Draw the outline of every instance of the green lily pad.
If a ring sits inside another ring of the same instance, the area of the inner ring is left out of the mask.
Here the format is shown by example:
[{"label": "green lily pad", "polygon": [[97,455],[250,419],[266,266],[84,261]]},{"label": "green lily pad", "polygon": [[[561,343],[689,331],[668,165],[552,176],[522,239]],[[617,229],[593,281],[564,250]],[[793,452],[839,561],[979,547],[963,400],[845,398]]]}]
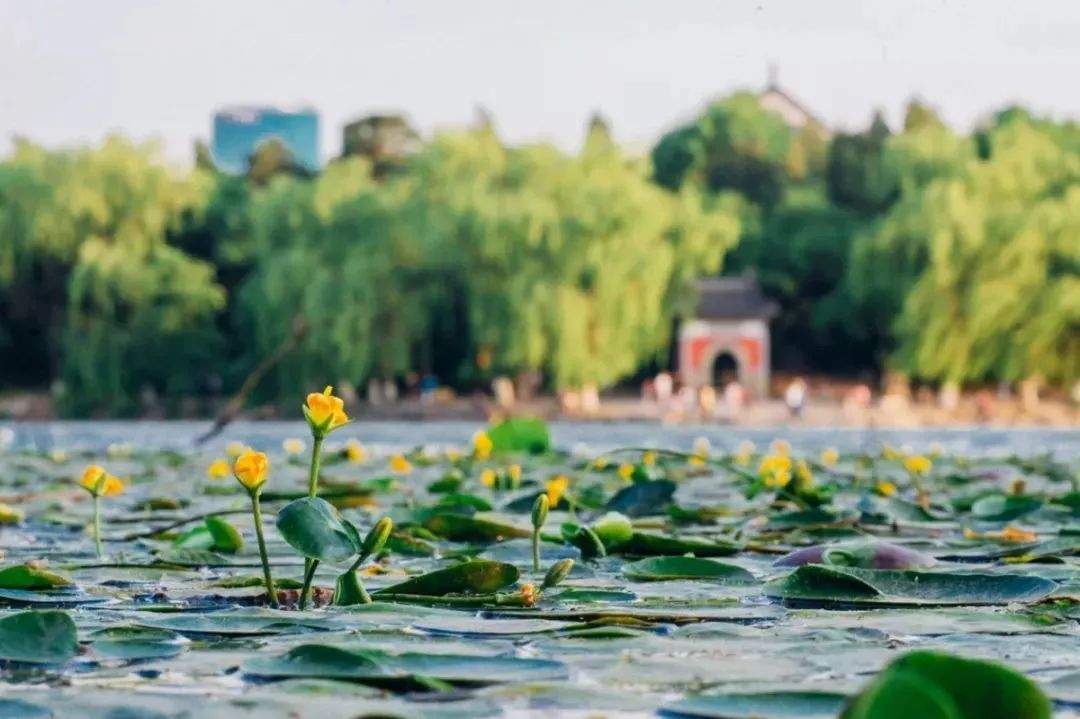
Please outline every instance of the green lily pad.
[{"label": "green lily pad", "polygon": [[15,565],[0,569],[0,588],[5,589],[30,590],[43,590],[72,585],[71,579],[43,569],[25,565]]},{"label": "green lily pad", "polygon": [[517,582],[520,572],[514,565],[488,560],[474,560],[430,572],[372,593],[405,594],[435,596],[469,593],[484,594],[491,593]]},{"label": "green lily pad", "polygon": [[664,479],[636,482],[618,491],[607,503],[605,508],[610,511],[620,513],[629,517],[636,517],[659,514],[663,513],[675,492],[677,486],[673,481]]},{"label": "green lily pad", "polygon": [[969,659],[931,651],[915,651],[898,658],[882,671],[874,681],[855,697],[841,715],[841,719],[907,719],[911,717],[926,717],[930,719],[1050,719],[1052,711],[1051,703],[1039,686],[1023,675],[997,662]]},{"label": "green lily pad", "polygon": [[754,575],[741,567],[703,558],[682,556],[663,556],[646,558],[623,566],[623,574],[632,580],[643,581],[689,580],[708,580],[738,583],[751,583],[755,581]]},{"label": "green lily pad", "polygon": [[877,570],[811,564],[800,567],[787,576],[768,583],[765,587],[765,595],[776,599],[845,603],[909,604],[929,606],[940,605],[991,605],[1036,601],[1050,595],[1057,587],[1055,582],[1035,576],[1004,574]]},{"label": "green lily pad", "polygon": [[487,434],[492,443],[492,449],[496,452],[527,452],[533,454],[541,454],[549,450],[551,445],[550,432],[546,422],[538,418],[524,417],[508,419],[488,429]]},{"label": "green lily pad", "polygon": [[676,537],[635,531],[627,541],[617,549],[620,554],[639,556],[675,556],[689,553],[699,557],[729,556],[737,553],[741,548],[739,544],[724,540],[711,540],[693,537]]},{"label": "green lily pad", "polygon": [[984,521],[1011,521],[1043,507],[1043,500],[1036,497],[1020,496],[990,495],[979,499],[971,507],[971,516]]},{"label": "green lily pad", "polygon": [[808,691],[776,691],[759,693],[735,693],[692,696],[662,708],[659,714],[666,717],[690,717],[708,719],[833,719],[842,708],[845,698],[842,694]]},{"label": "green lily pad", "polygon": [[442,681],[491,684],[509,681],[539,681],[566,678],[566,669],[562,663],[550,660],[511,657],[412,653],[392,654],[375,649],[353,648],[315,644],[297,646],[283,655],[272,657],[253,657],[244,663],[243,671],[249,675],[267,678],[292,678],[305,677],[363,681],[417,676],[434,678]]},{"label": "green lily pad", "polygon": [[349,522],[328,502],[320,498],[305,497],[291,502],[278,512],[276,526],[283,539],[303,556],[327,562],[343,562],[358,554],[363,541],[357,529]]},{"label": "green lily pad", "polygon": [[29,610],[0,618],[0,659],[30,663],[62,663],[74,657],[78,650],[77,630],[74,622],[66,612],[55,610]]},{"label": "green lily pad", "polygon": [[229,554],[239,553],[244,547],[244,540],[239,531],[230,523],[221,517],[211,516],[204,520],[206,527],[213,539],[212,549]]},{"label": "green lily pad", "polygon": [[439,536],[452,541],[498,542],[513,538],[522,538],[531,536],[532,530],[492,519],[449,513],[438,513],[428,518],[423,525],[427,530]]}]

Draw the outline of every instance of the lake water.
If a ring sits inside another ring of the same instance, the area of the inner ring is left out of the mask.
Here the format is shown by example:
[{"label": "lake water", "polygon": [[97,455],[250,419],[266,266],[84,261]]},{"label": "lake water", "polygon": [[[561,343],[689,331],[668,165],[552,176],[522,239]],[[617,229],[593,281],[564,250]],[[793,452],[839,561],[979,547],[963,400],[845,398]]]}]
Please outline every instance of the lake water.
[{"label": "lake water", "polygon": [[[1073,428],[1006,429],[982,427],[940,428],[909,430],[858,428],[785,427],[756,429],[718,425],[666,425],[638,422],[552,422],[551,426],[555,446],[571,450],[604,451],[618,447],[649,446],[688,450],[697,437],[706,437],[717,450],[732,450],[746,439],[762,447],[778,437],[788,440],[796,450],[815,451],[830,445],[842,451],[869,451],[885,443],[920,451],[937,442],[946,452],[981,456],[1051,454],[1062,459],[1080,456],[1080,430]],[[128,443],[138,446],[183,450],[193,447],[194,439],[209,427],[209,422],[175,421],[62,421],[54,422],[7,422],[0,425],[13,431],[14,447],[25,447],[99,450],[116,443]],[[357,439],[376,452],[403,450],[418,445],[466,445],[480,425],[473,422],[449,421],[427,422],[388,421],[368,422],[360,421],[333,434],[334,441]],[[264,449],[278,446],[285,437],[308,437],[308,429],[300,422],[236,422],[202,449],[212,451],[234,440]]]}]

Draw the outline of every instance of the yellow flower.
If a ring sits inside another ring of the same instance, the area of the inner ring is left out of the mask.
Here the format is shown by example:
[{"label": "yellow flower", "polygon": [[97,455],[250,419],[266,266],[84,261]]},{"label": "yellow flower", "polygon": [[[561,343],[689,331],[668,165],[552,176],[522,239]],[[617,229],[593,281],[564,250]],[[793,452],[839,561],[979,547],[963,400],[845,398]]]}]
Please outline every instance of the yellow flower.
[{"label": "yellow flower", "polygon": [[1021,544],[1034,542],[1038,540],[1038,536],[1035,532],[1010,525],[997,532],[987,531],[989,532],[979,533],[969,528],[965,528],[963,534],[965,538],[971,540],[986,539],[1004,543],[1010,543]]},{"label": "yellow flower", "polygon": [[899,460],[902,456],[900,452],[889,444],[887,443],[882,446],[882,457],[887,460]]},{"label": "yellow flower", "polygon": [[798,460],[795,465],[795,470],[794,474],[800,489],[807,489],[813,486],[814,482],[813,474],[806,460]]},{"label": "yellow flower", "polygon": [[0,503],[0,525],[11,524],[18,524],[22,522],[24,518],[24,513],[21,511],[6,504]]},{"label": "yellow flower", "polygon": [[297,438],[288,438],[282,441],[282,449],[289,455],[298,455],[304,451],[305,446],[303,441]]},{"label": "yellow flower", "polygon": [[226,453],[229,457],[233,458],[237,457],[247,449],[243,444],[237,441],[232,441],[227,444],[226,449]]},{"label": "yellow flower", "polygon": [[349,440],[346,444],[346,455],[349,462],[356,463],[361,463],[365,461],[367,457],[366,449],[356,440]]},{"label": "yellow flower", "polygon": [[520,595],[524,604],[527,606],[532,606],[536,603],[538,596],[534,585],[530,583],[525,583],[520,588]]},{"label": "yellow flower", "polygon": [[827,468],[831,468],[835,466],[839,459],[839,452],[834,448],[828,448],[823,450],[820,456],[820,463]]},{"label": "yellow flower", "polygon": [[448,461],[454,463],[461,459],[462,455],[461,451],[455,447],[447,447],[445,450],[445,455]]},{"label": "yellow flower", "polygon": [[207,475],[212,479],[221,479],[229,475],[230,471],[228,462],[224,459],[216,459],[207,467]]},{"label": "yellow flower", "polygon": [[1037,541],[1038,537],[1035,532],[1010,525],[1003,529],[999,534],[1000,540],[1011,543],[1028,543]]},{"label": "yellow flower", "polygon": [[792,475],[792,462],[790,457],[786,455],[772,454],[763,458],[759,466],[758,472],[767,487],[776,488],[782,488],[790,482]]},{"label": "yellow flower", "polygon": [[599,456],[593,460],[592,465],[593,469],[600,471],[606,469],[609,465],[609,461],[607,457],[603,456]]},{"label": "yellow flower", "polygon": [[895,495],[897,491],[896,486],[891,482],[884,480],[879,480],[875,486],[875,492],[879,495],[885,497],[890,497]]},{"label": "yellow flower", "polygon": [[688,464],[693,467],[703,467],[706,463],[706,459],[704,455],[698,454],[692,454],[688,460]]},{"label": "yellow flower", "polygon": [[496,472],[489,468],[484,470],[483,470],[479,478],[481,484],[489,488],[494,487],[496,480]]},{"label": "yellow flower", "polygon": [[233,472],[237,480],[250,491],[256,491],[266,482],[269,463],[266,454],[251,449],[247,449],[239,455],[234,464]]},{"label": "yellow flower", "polygon": [[518,464],[512,464],[507,469],[507,474],[513,484],[517,485],[520,481],[522,476],[522,467]]},{"label": "yellow flower", "polygon": [[787,440],[777,439],[771,443],[771,449],[774,454],[782,456],[789,456],[791,451],[791,445]]},{"label": "yellow flower", "polygon": [[650,450],[643,453],[641,460],[643,465],[650,467],[655,465],[657,460],[657,452]]},{"label": "yellow flower", "polygon": [[569,479],[564,475],[558,475],[547,482],[545,486],[550,506],[555,507],[564,495],[569,484]]},{"label": "yellow flower", "polygon": [[908,456],[904,461],[904,467],[909,473],[920,476],[925,476],[931,470],[932,464],[931,460],[925,456],[919,455]]},{"label": "yellow flower", "polygon": [[621,463],[617,471],[620,478],[625,481],[630,481],[634,471],[634,465],[627,463]]},{"label": "yellow flower", "polygon": [[333,387],[329,385],[324,388],[323,393],[312,393],[308,394],[303,410],[315,435],[327,433],[347,423],[349,420],[343,408],[343,399],[333,396]]},{"label": "yellow flower", "polygon": [[400,453],[392,456],[389,463],[391,471],[397,474],[409,474],[413,469],[412,464]]},{"label": "yellow flower", "polygon": [[693,444],[692,451],[695,456],[706,457],[711,453],[712,449],[711,445],[708,439],[704,437],[697,437]]},{"label": "yellow flower", "polygon": [[787,468],[777,468],[772,471],[763,477],[764,482],[767,487],[774,488],[783,488],[791,481],[791,471]]},{"label": "yellow flower", "polygon": [[756,448],[754,444],[748,440],[744,440],[739,446],[734,456],[735,463],[741,466],[749,466],[751,462],[752,456]]},{"label": "yellow flower", "polygon": [[472,441],[473,445],[473,454],[476,459],[480,460],[484,460],[490,457],[493,447],[493,442],[485,431],[481,430],[474,434]]},{"label": "yellow flower", "polygon": [[54,463],[61,464],[67,462],[68,458],[68,454],[65,450],[61,449],[55,449],[50,452],[50,458]]},{"label": "yellow flower", "polygon": [[114,496],[122,493],[124,489],[123,483],[116,477],[107,473],[105,469],[98,465],[90,465],[84,471],[79,484],[93,495],[98,497],[105,496]]}]

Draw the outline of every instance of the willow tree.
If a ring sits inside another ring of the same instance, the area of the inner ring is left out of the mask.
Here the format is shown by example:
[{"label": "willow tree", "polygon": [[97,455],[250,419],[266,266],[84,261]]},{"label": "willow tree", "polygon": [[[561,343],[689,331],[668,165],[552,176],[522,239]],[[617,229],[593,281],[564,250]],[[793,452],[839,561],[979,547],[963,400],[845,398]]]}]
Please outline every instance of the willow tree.
[{"label": "willow tree", "polygon": [[61,406],[78,414],[90,411],[123,412],[133,408],[133,399],[144,387],[161,392],[189,392],[207,366],[194,360],[207,358],[214,340],[211,319],[224,300],[211,266],[194,259],[169,243],[169,234],[185,211],[198,208],[206,195],[200,176],[180,177],[161,161],[155,145],[137,145],[114,135],[100,146],[70,151],[48,151],[23,141],[0,170],[0,239],[0,283],[6,283],[13,296],[23,297],[25,288],[46,287],[54,300],[38,303],[37,334],[49,342],[48,354],[55,357],[66,389]]},{"label": "willow tree", "polygon": [[358,157],[333,162],[315,182],[280,176],[256,194],[252,207],[252,257],[254,270],[241,289],[238,335],[246,340],[248,366],[270,353],[290,334],[294,317],[302,317],[309,330],[302,347],[283,363],[262,392],[274,397],[290,396],[298,387],[345,380],[353,383],[371,375],[392,377],[412,369],[411,351],[427,324],[427,306],[415,299],[422,293],[411,282],[418,265],[417,237],[406,230],[402,203],[405,187],[397,184],[380,184],[373,181],[369,162]]},{"label": "willow tree", "polygon": [[956,382],[995,380],[1013,381],[1038,375],[1052,382],[1070,383],[1080,377],[1080,154],[1077,150],[1080,131],[1075,127],[1042,127],[1021,117],[1004,122],[989,133],[989,158],[967,162],[961,174],[931,182],[917,198],[926,240],[927,263],[906,299],[899,321],[898,364],[918,376]]},{"label": "willow tree", "polygon": [[648,181],[646,163],[627,159],[600,128],[594,128],[580,156],[569,156],[546,144],[509,149],[488,129],[439,136],[416,161],[411,214],[418,233],[430,242],[425,251],[444,265],[442,270],[459,273],[465,288],[471,338],[477,348],[489,350],[497,371],[537,370],[548,374],[553,386],[608,385],[629,374],[666,347],[673,318],[693,277],[717,270],[723,255],[739,235],[736,214],[722,209],[712,211],[689,189],[681,196],[665,192]]}]

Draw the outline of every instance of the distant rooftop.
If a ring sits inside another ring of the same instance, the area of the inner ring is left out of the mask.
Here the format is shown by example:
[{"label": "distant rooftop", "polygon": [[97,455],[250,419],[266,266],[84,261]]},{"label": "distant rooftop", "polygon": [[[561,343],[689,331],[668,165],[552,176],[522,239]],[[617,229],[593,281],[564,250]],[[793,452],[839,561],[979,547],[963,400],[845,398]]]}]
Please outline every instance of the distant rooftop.
[{"label": "distant rooftop", "polygon": [[751,276],[723,277],[701,279],[698,283],[699,298],[695,317],[699,319],[769,319],[775,316],[779,310],[778,304],[764,296],[755,277]]},{"label": "distant rooftop", "polygon": [[301,105],[261,106],[253,105],[237,105],[221,108],[215,113],[215,117],[226,119],[236,122],[254,122],[264,115],[312,115],[318,113],[313,106]]}]

